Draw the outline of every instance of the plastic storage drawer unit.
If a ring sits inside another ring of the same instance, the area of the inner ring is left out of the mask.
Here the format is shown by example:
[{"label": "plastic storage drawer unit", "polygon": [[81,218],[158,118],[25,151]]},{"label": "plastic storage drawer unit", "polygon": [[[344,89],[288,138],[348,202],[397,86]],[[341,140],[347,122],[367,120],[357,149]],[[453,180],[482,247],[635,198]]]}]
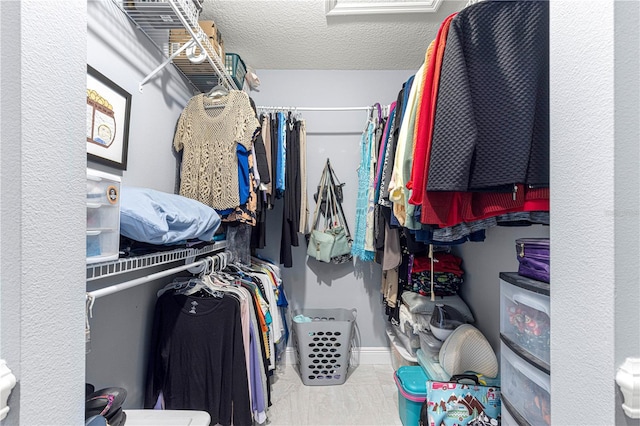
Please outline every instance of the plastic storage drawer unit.
[{"label": "plastic storage drawer unit", "polygon": [[502,400],[501,421],[501,425],[504,426],[520,426],[519,424],[511,414],[509,410],[506,407],[504,395]]},{"label": "plastic storage drawer unit", "polygon": [[502,341],[501,346],[501,367],[502,387],[501,391],[503,396],[520,416],[533,426],[550,424],[550,376],[535,367],[511,351]]},{"label": "plastic storage drawer unit", "polygon": [[500,292],[501,296],[500,311],[501,322],[500,331],[503,337],[526,352],[531,359],[545,371],[549,373],[550,349],[550,301],[548,284],[522,277],[515,273],[500,273]]},{"label": "plastic storage drawer unit", "polygon": [[412,354],[406,349],[401,341],[398,337],[395,328],[390,325],[392,324],[387,324],[386,331],[390,345],[391,360],[393,371],[397,370],[401,367],[406,366],[416,366],[418,365],[416,356]]},{"label": "plastic storage drawer unit", "polygon": [[421,407],[426,399],[426,392],[428,377],[421,366],[402,366],[394,374],[394,379],[398,389],[398,400],[399,416],[403,426],[418,426],[419,424]]},{"label": "plastic storage drawer unit", "polygon": [[91,169],[87,169],[86,222],[86,263],[94,263],[118,259],[119,252],[120,226],[120,177]]}]

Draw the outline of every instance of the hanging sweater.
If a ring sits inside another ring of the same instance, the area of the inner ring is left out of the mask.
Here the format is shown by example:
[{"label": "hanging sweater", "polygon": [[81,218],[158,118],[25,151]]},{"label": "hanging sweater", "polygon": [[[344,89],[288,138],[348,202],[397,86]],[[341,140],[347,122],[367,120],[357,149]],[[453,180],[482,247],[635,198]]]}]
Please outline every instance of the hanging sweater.
[{"label": "hanging sweater", "polygon": [[176,295],[166,291],[156,302],[152,332],[145,400],[145,408],[153,408],[161,391],[166,409],[186,409],[207,411],[211,417],[212,424],[231,425],[251,425],[252,421],[241,324],[240,304],[232,296],[226,295],[221,298]]},{"label": "hanging sweater", "polygon": [[[389,186],[389,198],[394,204],[393,211],[398,220],[400,225],[404,226],[406,218],[406,211],[408,196],[408,191],[405,186],[406,181],[409,177],[412,159],[411,155],[413,151],[413,134],[419,97],[424,81],[424,77],[425,65],[423,64],[416,73],[414,81],[409,96],[405,113],[403,117],[397,144],[391,180]],[[432,50],[433,42],[428,48],[427,57]]]},{"label": "hanging sweater", "polygon": [[450,24],[456,12],[446,18],[440,26],[435,42],[433,58],[428,64],[422,98],[416,123],[413,162],[411,169],[411,177],[406,186],[412,191],[408,203],[415,205],[421,205],[424,189],[424,181],[425,167],[428,167],[429,161],[431,140],[441,68]]},{"label": "hanging sweater", "polygon": [[464,9],[451,22],[443,59],[426,185],[428,191],[464,191],[500,189],[522,183],[539,186],[549,186],[549,83],[548,78],[549,34],[549,1],[488,1],[475,4]]},{"label": "hanging sweater", "polygon": [[[251,151],[253,136],[260,126],[251,107],[248,96],[245,92],[231,90],[229,94],[215,100],[202,94],[196,95],[190,100],[180,116],[174,139],[174,148],[178,151],[183,150],[180,190],[180,195],[195,199],[218,210],[230,209],[240,205],[238,177],[238,162],[236,154],[237,143]],[[225,105],[213,108],[205,108],[211,105]]]}]

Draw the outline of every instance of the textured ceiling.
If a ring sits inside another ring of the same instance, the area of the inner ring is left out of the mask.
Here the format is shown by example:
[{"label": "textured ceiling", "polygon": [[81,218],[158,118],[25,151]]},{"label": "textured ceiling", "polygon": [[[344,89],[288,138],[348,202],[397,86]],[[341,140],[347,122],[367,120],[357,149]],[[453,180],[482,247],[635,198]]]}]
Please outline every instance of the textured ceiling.
[{"label": "textured ceiling", "polygon": [[205,0],[200,19],[215,21],[222,35],[226,51],[240,54],[245,63],[255,69],[324,69],[347,70],[415,70],[422,64],[427,47],[435,37],[440,24],[446,16],[463,8],[468,1],[444,0],[436,13],[424,13],[348,16],[325,16],[325,0]]}]

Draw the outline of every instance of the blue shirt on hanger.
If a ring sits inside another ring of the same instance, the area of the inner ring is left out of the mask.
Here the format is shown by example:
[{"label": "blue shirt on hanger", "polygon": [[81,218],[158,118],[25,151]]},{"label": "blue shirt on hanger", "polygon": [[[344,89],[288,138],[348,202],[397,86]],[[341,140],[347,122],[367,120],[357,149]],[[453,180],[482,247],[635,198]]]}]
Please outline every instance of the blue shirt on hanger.
[{"label": "blue shirt on hanger", "polygon": [[283,112],[277,112],[277,117],[278,127],[277,131],[278,137],[277,161],[276,176],[276,197],[281,198],[285,190],[286,156],[286,138],[285,117]]}]

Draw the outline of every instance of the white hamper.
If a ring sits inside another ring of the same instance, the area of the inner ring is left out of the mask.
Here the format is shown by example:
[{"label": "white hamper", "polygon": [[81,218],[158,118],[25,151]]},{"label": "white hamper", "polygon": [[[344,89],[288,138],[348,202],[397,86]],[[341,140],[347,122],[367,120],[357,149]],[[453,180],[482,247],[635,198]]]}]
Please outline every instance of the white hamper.
[{"label": "white hamper", "polygon": [[[293,332],[293,340],[299,365],[299,372],[303,384],[310,386],[337,385],[342,384],[346,381],[349,363],[352,336],[357,310],[338,309],[306,309],[294,311]],[[294,319],[303,317],[312,320],[308,322],[298,322]]]}]

